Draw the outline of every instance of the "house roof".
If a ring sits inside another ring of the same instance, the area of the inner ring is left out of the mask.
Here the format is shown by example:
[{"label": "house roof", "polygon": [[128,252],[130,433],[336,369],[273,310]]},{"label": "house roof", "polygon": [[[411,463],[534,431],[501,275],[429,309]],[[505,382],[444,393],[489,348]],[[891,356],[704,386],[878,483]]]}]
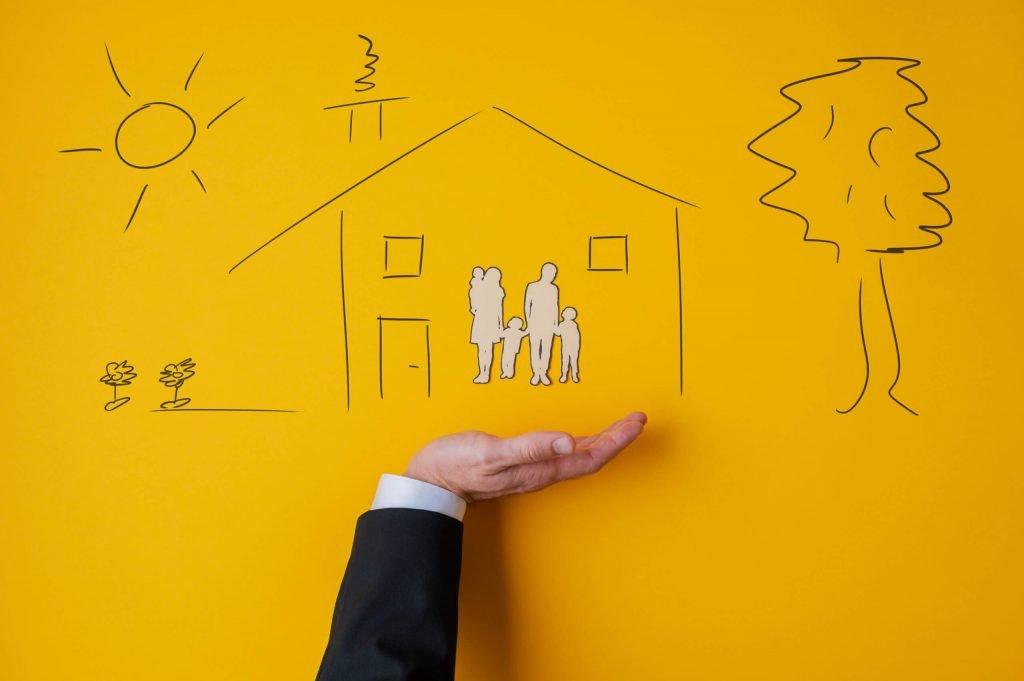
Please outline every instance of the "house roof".
[{"label": "house roof", "polygon": [[[458,128],[479,115],[482,111],[470,115],[444,129],[421,142],[341,191],[266,241],[235,264],[228,270],[229,274],[289,232],[358,187],[371,180],[392,166],[400,162],[431,143]],[[693,207],[700,207],[693,203],[647,184],[603,164],[558,140],[504,109],[492,106],[488,111],[498,112],[507,119],[523,126],[542,138],[582,160],[627,182],[667,199]]]}]

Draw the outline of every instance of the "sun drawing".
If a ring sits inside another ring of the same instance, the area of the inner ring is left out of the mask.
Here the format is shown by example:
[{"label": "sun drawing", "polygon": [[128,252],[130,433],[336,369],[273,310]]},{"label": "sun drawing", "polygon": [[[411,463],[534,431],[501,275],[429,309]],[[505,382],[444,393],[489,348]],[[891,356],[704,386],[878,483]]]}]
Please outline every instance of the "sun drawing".
[{"label": "sun drawing", "polygon": [[[133,109],[118,124],[113,136],[113,150],[119,160],[132,169],[147,171],[167,165],[182,157],[196,140],[198,128],[195,118],[184,108],[178,104],[167,101],[149,101]],[[119,76],[108,47],[105,46],[107,59],[114,79],[126,97],[133,97]],[[135,201],[124,229],[128,230],[135,218],[149,185],[144,183]],[[204,128],[209,130],[219,119],[245,99],[241,97],[211,118]],[[191,82],[203,58],[201,54],[184,80],[183,93],[187,93]],[[59,153],[103,152],[104,148],[96,147],[61,149]],[[197,171],[193,168],[191,173],[204,194],[207,189]]]}]

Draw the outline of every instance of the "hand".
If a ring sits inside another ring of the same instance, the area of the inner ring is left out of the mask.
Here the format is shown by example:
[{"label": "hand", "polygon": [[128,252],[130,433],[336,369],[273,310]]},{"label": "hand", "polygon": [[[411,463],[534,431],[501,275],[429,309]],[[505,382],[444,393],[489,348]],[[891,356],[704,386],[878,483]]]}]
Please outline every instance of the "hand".
[{"label": "hand", "polygon": [[596,435],[575,438],[567,433],[554,431],[536,431],[509,438],[501,438],[476,430],[444,436],[427,444],[411,460],[405,472],[406,476],[445,488],[469,502],[535,491],[555,483],[593,473],[599,470],[641,434],[647,421],[646,415],[641,412],[633,412]]}]

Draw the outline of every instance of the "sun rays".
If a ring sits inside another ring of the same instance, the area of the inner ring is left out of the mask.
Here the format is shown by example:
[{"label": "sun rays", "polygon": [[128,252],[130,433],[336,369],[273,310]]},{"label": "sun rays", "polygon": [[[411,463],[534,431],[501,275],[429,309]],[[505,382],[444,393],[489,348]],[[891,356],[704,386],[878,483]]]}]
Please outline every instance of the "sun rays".
[{"label": "sun rays", "polygon": [[[172,101],[147,101],[126,115],[116,127],[113,140],[113,149],[116,156],[123,164],[134,170],[146,171],[165,166],[183,157],[196,140],[198,129],[195,118],[182,106]],[[144,182],[138,193],[123,231],[127,232],[135,220],[149,187],[149,182]],[[105,51],[111,73],[119,89],[129,98],[133,96],[118,72],[109,48],[106,44]],[[210,118],[204,127],[207,131],[222,117],[243,101],[246,97],[240,97]],[[205,54],[200,54],[184,81],[182,92],[187,93]],[[104,153],[103,147],[84,146],[58,150],[61,154],[76,153]],[[161,127],[166,131],[174,128],[174,133],[164,136],[174,138],[170,145],[164,140],[157,140],[151,133]],[[197,170],[190,167],[190,172],[204,195],[207,189]]]}]

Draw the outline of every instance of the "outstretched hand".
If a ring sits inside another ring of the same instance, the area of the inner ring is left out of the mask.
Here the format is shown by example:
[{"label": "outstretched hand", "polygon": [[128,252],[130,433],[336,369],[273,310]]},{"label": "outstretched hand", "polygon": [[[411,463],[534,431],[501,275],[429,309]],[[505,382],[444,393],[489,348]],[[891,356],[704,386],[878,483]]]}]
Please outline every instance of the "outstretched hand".
[{"label": "outstretched hand", "polygon": [[509,438],[501,438],[478,431],[470,431],[444,436],[427,444],[411,460],[405,472],[406,476],[445,488],[469,502],[535,491],[555,483],[593,473],[599,470],[641,434],[647,421],[646,414],[634,411],[597,434],[578,438],[564,432],[554,431],[536,431]]}]

